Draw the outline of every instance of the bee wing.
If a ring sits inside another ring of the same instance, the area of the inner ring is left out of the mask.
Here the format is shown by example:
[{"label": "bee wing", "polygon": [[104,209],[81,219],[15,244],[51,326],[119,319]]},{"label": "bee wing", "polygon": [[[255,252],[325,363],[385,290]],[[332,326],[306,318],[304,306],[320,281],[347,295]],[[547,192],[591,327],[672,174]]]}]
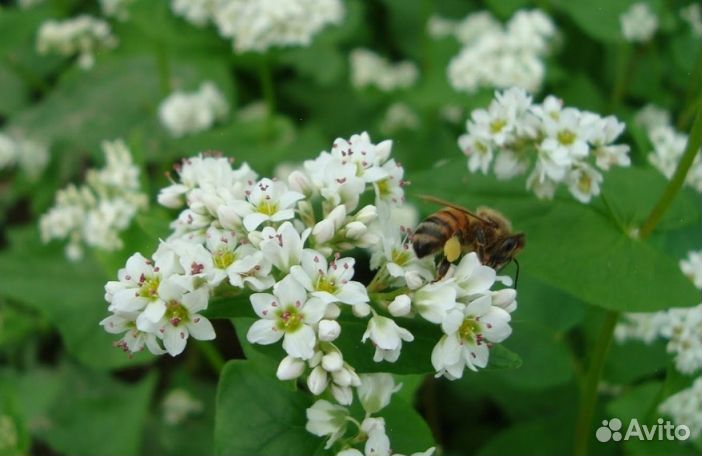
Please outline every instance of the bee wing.
[{"label": "bee wing", "polygon": [[492,221],[484,219],[471,211],[461,206],[455,204],[433,196],[420,194],[422,195],[417,195],[417,197],[428,202],[443,206],[450,207],[454,209],[459,210],[476,219],[490,225],[495,225]]}]

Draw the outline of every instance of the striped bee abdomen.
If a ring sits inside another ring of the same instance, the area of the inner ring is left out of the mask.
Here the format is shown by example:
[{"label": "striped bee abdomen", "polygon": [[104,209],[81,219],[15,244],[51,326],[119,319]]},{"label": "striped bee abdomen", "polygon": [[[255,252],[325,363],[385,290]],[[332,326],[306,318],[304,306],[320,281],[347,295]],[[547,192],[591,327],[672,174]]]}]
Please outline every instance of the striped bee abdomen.
[{"label": "striped bee abdomen", "polygon": [[433,214],[419,224],[412,237],[413,247],[417,257],[421,258],[431,254],[443,248],[445,242],[458,232],[466,221],[465,215],[461,212],[451,208],[445,208]]}]

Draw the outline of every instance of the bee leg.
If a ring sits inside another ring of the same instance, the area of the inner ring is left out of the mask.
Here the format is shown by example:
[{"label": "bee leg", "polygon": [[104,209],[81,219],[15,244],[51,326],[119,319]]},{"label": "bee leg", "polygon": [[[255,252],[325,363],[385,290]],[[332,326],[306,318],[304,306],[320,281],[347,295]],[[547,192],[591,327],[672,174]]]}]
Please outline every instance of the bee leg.
[{"label": "bee leg", "polygon": [[437,268],[437,275],[433,282],[435,282],[440,280],[445,276],[449,269],[451,265],[451,262],[444,256],[441,260]]}]

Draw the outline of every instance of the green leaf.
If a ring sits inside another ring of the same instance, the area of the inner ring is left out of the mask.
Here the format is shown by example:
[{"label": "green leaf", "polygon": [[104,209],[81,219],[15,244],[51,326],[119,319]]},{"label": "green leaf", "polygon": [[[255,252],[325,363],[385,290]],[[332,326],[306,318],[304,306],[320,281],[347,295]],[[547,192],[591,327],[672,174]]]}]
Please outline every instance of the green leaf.
[{"label": "green leaf", "polygon": [[[674,307],[689,307],[699,302],[699,293],[678,268],[677,262],[648,243],[630,238],[608,212],[605,206],[594,203],[588,205],[580,204],[569,196],[557,195],[555,200],[542,202],[523,188],[523,180],[501,182],[490,176],[469,175],[462,160],[454,160],[435,168],[408,176],[413,183],[410,195],[428,193],[468,207],[487,205],[503,212],[513,221],[515,228],[526,233],[526,247],[519,257],[522,270],[552,287],[558,288],[591,304],[618,311],[651,311]],[[648,180],[632,178],[628,181],[645,195]],[[621,197],[620,203],[629,202],[636,196]],[[437,208],[423,205],[426,214]],[[623,208],[627,204],[614,203]],[[639,175],[635,169],[633,176]]]},{"label": "green leaf", "polygon": [[215,453],[221,455],[293,455],[314,454],[321,448],[323,440],[305,431],[306,417],[306,410],[313,403],[306,395],[289,389],[273,375],[263,372],[252,362],[236,360],[228,362],[221,374],[217,395],[215,422]]},{"label": "green leaf", "polygon": [[495,435],[476,454],[484,455],[549,454],[569,454],[572,450],[571,443],[573,426],[569,423],[575,420],[564,413],[560,416],[537,419],[530,421],[518,423]]},{"label": "green leaf", "polygon": [[68,351],[82,362],[96,368],[113,368],[141,363],[152,357],[144,353],[138,354],[132,359],[112,346],[116,336],[108,334],[99,326],[99,322],[108,315],[107,305],[104,301],[104,285],[107,279],[98,266],[88,258],[72,263],[64,258],[62,250],[56,246],[45,247],[37,246],[40,237],[34,229],[13,233],[12,247],[0,253],[0,294],[37,309],[58,329]]},{"label": "green leaf", "polygon": [[[605,362],[603,377],[606,381],[618,385],[626,385],[642,378],[665,372],[666,367],[670,360],[663,341],[657,341],[652,344],[646,344],[641,341],[628,341],[622,344],[616,343],[611,346]],[[624,364],[622,360],[628,360]]]},{"label": "green leaf", "polygon": [[156,383],[156,376],[152,374],[133,384],[125,384],[112,379],[106,374],[77,369],[69,372],[65,390],[58,396],[50,412],[50,426],[46,432],[41,434],[51,447],[62,453],[80,455],[102,454],[107,455],[123,455],[138,454],[151,395]]},{"label": "green leaf", "polygon": [[619,17],[635,1],[631,0],[618,1],[602,0],[592,0],[587,2],[563,0],[559,2],[560,8],[573,19],[575,23],[594,39],[606,43],[615,43],[623,40],[620,29]]},{"label": "green leaf", "polygon": [[394,395],[389,405],[380,411],[379,415],[385,419],[386,425],[386,431],[391,443],[391,446],[394,453],[407,454],[411,454],[423,451],[435,445],[431,431],[426,423],[419,413],[415,410],[411,402],[406,401],[397,395]]}]

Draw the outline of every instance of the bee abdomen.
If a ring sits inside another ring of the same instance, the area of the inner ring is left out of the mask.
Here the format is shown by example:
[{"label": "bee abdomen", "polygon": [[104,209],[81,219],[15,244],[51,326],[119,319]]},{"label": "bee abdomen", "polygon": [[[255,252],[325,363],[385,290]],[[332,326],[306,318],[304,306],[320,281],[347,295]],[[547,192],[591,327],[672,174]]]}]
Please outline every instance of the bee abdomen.
[{"label": "bee abdomen", "polygon": [[453,229],[438,215],[436,214],[431,216],[421,223],[419,225],[412,236],[413,248],[417,256],[421,258],[433,253],[443,247],[444,242],[453,234]]}]

